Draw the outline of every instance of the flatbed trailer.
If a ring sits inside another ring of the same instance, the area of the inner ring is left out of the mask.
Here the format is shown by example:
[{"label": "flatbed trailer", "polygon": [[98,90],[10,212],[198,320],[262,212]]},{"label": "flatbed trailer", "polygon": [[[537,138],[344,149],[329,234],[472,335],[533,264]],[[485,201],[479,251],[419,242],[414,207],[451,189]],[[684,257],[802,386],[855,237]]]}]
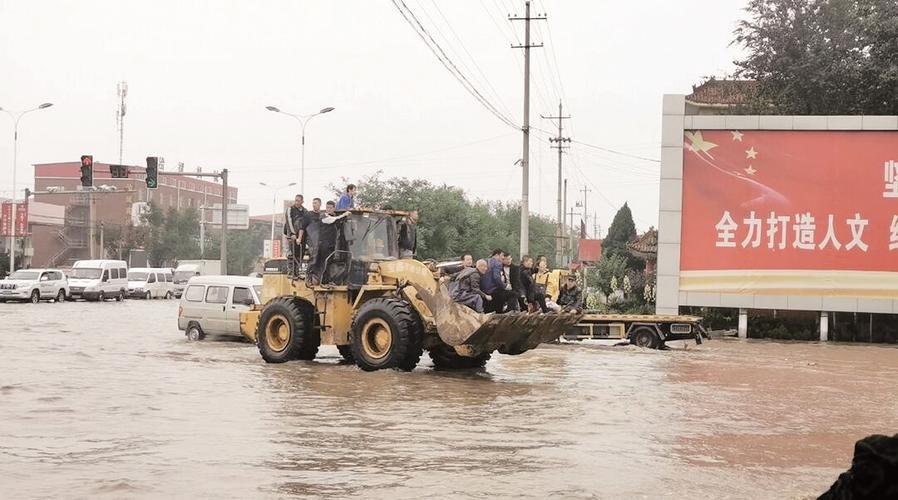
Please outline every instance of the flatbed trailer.
[{"label": "flatbed trailer", "polygon": [[565,340],[581,340],[600,339],[609,340],[620,339],[641,347],[660,349],[664,348],[665,342],[673,340],[694,340],[701,345],[703,338],[710,339],[701,322],[702,318],[695,316],[664,315],[601,314],[596,312],[586,311],[580,322],[567,330],[564,335]]}]

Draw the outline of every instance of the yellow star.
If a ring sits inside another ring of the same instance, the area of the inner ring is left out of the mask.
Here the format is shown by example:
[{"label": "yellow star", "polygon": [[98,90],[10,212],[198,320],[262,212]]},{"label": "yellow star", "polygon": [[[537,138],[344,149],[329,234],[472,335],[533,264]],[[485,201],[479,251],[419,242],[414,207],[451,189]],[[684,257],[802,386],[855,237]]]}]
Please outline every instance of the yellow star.
[{"label": "yellow star", "polygon": [[751,149],[745,151],[747,156],[747,159],[756,159],[758,153],[755,151],[753,147],[749,148]]},{"label": "yellow star", "polygon": [[744,134],[738,131],[733,130],[735,131],[731,131],[733,141],[737,141],[742,142],[742,139]]},{"label": "yellow star", "polygon": [[691,143],[687,145],[688,149],[698,154],[703,152],[713,159],[709,152],[713,148],[717,147],[717,144],[712,143],[703,139],[702,132],[700,131],[691,132],[688,131],[684,133]]},{"label": "yellow star", "polygon": [[754,169],[752,165],[749,165],[744,171],[749,175],[754,175],[757,171],[758,170]]}]

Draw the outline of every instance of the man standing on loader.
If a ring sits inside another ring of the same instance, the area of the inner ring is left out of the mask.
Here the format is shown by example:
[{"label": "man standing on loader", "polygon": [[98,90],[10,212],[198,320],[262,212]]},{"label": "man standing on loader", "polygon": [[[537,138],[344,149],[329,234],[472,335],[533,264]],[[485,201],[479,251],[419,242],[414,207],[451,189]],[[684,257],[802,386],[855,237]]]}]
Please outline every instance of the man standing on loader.
[{"label": "man standing on loader", "polygon": [[285,218],[284,233],[288,239],[291,260],[293,268],[297,269],[302,260],[304,252],[304,227],[306,220],[306,211],[303,205],[303,195],[297,194],[292,205],[285,211]]}]

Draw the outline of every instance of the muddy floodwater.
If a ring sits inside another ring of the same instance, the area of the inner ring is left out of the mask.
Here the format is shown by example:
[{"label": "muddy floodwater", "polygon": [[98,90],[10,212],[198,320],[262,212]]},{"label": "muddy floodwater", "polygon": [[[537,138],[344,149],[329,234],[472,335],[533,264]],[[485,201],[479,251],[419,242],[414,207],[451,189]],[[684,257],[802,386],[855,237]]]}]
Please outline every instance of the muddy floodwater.
[{"label": "muddy floodwater", "polygon": [[229,341],[187,342],[176,328],[177,301],[156,301],[93,303],[0,304],[0,497],[5,498],[515,498],[807,498],[822,493],[849,465],[854,441],[871,433],[898,433],[898,349],[882,346],[714,340],[701,346],[678,343],[668,352],[595,345],[549,345],[517,357],[496,355],[483,372],[451,373],[434,371],[426,354],[415,372],[364,372],[340,362],[336,348],[321,348],[319,361],[266,366],[252,344]]}]

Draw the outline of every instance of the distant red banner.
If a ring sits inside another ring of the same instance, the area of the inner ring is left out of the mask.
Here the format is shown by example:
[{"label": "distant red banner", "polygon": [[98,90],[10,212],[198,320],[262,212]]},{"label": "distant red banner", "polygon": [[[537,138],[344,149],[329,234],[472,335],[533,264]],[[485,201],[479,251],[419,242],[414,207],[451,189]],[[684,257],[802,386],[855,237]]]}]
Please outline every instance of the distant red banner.
[{"label": "distant red banner", "polygon": [[[898,272],[898,133],[885,131],[774,131],[697,130],[685,132],[684,152],[681,263],[681,289],[714,291],[722,288],[743,292],[764,287],[764,283],[779,280],[778,290],[792,292],[803,288],[806,271],[815,271],[819,287],[840,288],[839,281],[849,271],[857,281],[883,278],[882,284],[865,288],[869,295],[893,295],[889,290],[898,275],[881,276]],[[877,273],[880,277],[862,276],[857,273]]]},{"label": "distant red banner", "polygon": [[[12,230],[12,202],[5,202],[0,205],[0,236],[10,237]],[[15,236],[20,237],[27,235],[28,208],[26,202],[16,204]]]}]

